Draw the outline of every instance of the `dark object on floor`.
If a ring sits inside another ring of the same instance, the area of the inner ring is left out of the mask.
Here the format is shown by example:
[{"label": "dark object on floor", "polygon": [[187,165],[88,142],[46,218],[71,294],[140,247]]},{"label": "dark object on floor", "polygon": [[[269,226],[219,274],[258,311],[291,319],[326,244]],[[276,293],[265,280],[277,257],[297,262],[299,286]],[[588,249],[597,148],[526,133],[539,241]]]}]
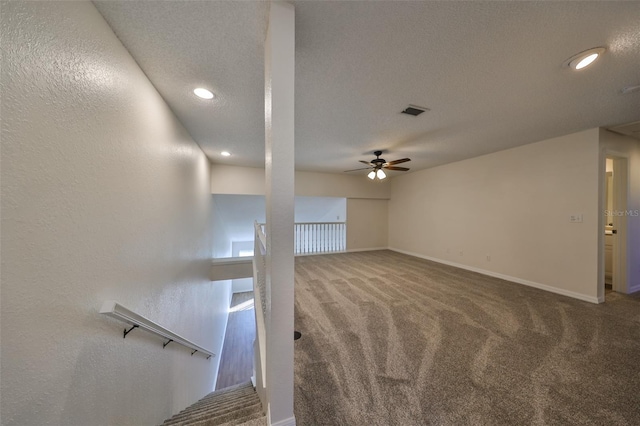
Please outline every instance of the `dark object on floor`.
[{"label": "dark object on floor", "polygon": [[301,338],[301,333],[297,331],[294,331],[294,340],[297,340]]}]

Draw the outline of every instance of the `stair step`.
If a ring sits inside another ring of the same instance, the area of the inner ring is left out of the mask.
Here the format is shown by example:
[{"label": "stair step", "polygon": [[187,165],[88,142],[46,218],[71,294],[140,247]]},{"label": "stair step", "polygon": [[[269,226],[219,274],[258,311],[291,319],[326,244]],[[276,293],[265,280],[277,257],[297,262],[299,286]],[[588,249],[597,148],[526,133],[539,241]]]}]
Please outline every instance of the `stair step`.
[{"label": "stair step", "polygon": [[182,422],[176,423],[176,425],[185,426],[216,426],[235,421],[242,418],[250,416],[253,414],[257,414],[262,415],[261,409],[261,405],[259,402],[254,405],[243,408],[222,414],[213,412],[208,414],[208,416],[199,416],[196,418],[185,418]]},{"label": "stair step", "polygon": [[214,412],[222,414],[241,409],[247,406],[252,406],[260,403],[259,398],[254,394],[243,399],[234,404],[228,403],[218,405],[199,407],[197,409],[189,408],[180,413],[168,420],[163,424],[166,426],[171,425],[179,422],[189,417],[192,418],[200,417],[209,413]]},{"label": "stair step", "polygon": [[231,405],[257,397],[255,392],[246,393],[240,394],[232,398],[228,398],[220,400],[218,399],[212,399],[205,401],[201,401],[189,407],[183,411],[199,409],[212,409],[216,407],[220,407],[228,404]]},{"label": "stair step", "polygon": [[235,420],[230,422],[224,423],[218,426],[234,426],[238,425],[245,426],[267,426],[267,421],[266,417],[261,413],[255,413],[248,416],[241,418]]},{"label": "stair step", "polygon": [[233,426],[237,425],[256,426],[267,426],[266,418],[263,413],[261,403],[257,393],[250,382],[212,392],[174,416],[164,422],[162,426]]},{"label": "stair step", "polygon": [[253,389],[252,382],[246,382],[241,384],[214,391],[210,393],[201,399],[208,399],[212,398],[221,397],[224,395],[232,394],[241,390],[249,390]]},{"label": "stair step", "polygon": [[244,423],[240,423],[237,425],[248,426],[268,426],[267,420],[266,416],[263,415],[258,418],[253,419],[245,422]]}]

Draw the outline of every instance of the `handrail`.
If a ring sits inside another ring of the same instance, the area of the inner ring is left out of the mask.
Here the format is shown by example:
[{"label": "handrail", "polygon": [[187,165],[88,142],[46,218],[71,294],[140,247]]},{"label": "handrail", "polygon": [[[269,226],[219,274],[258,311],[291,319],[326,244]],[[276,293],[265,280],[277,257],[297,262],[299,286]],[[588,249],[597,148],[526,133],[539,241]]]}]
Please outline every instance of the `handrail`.
[{"label": "handrail", "polygon": [[100,311],[100,313],[123,321],[132,325],[128,331],[125,327],[123,338],[135,328],[141,328],[165,338],[167,342],[163,344],[163,349],[169,343],[174,342],[192,349],[191,355],[197,352],[207,355],[207,360],[216,354],[194,343],[156,323],[114,301],[105,301]]},{"label": "handrail", "polygon": [[254,222],[255,234],[253,263],[254,267],[254,282],[259,293],[262,311],[263,315],[266,315],[266,266],[265,262],[266,250],[266,236],[264,232],[265,225],[257,222]]},{"label": "handrail", "polygon": [[266,224],[264,223],[258,223],[257,220],[254,224],[256,232],[256,234],[259,238],[260,241],[262,245],[265,249],[266,251],[266,244],[267,246],[266,239]]},{"label": "handrail", "polygon": [[255,303],[254,313],[256,325],[256,338],[254,342],[254,371],[253,378],[256,390],[264,407],[268,406],[266,370],[266,348],[267,344],[266,317],[267,312],[266,297],[266,237],[264,233],[265,225],[254,222],[255,233],[254,244],[253,269],[254,276],[253,283],[254,299],[259,300],[261,303]]}]

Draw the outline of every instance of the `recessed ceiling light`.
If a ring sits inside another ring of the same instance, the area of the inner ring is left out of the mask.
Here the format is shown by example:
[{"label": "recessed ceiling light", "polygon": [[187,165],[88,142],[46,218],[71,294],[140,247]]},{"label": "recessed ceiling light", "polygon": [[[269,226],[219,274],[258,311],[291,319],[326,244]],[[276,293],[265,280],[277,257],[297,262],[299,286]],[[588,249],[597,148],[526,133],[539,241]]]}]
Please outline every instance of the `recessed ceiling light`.
[{"label": "recessed ceiling light", "polygon": [[580,70],[585,68],[593,63],[605,51],[605,47],[599,47],[597,48],[593,48],[586,51],[580,53],[574,56],[567,61],[568,66],[575,70]]},{"label": "recessed ceiling light", "polygon": [[227,157],[231,155],[228,151],[222,151],[221,154],[222,156]]},{"label": "recessed ceiling light", "polygon": [[197,88],[193,91],[196,96],[197,96],[203,99],[208,99],[206,100],[212,99],[214,98],[214,94],[210,91],[206,89],[202,88]]}]

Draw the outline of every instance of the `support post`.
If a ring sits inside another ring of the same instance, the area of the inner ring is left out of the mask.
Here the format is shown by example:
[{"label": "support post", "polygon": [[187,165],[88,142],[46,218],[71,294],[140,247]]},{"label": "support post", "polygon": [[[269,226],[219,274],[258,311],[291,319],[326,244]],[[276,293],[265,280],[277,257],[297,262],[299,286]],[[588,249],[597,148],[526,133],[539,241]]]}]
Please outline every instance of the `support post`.
[{"label": "support post", "polygon": [[267,369],[267,393],[269,424],[283,426],[296,425],[293,410],[293,380],[294,266],[294,102],[295,52],[295,12],[292,4],[273,1],[270,6],[269,21],[265,45],[265,158],[266,180],[266,227],[267,249],[266,259],[267,335],[266,359]]}]

